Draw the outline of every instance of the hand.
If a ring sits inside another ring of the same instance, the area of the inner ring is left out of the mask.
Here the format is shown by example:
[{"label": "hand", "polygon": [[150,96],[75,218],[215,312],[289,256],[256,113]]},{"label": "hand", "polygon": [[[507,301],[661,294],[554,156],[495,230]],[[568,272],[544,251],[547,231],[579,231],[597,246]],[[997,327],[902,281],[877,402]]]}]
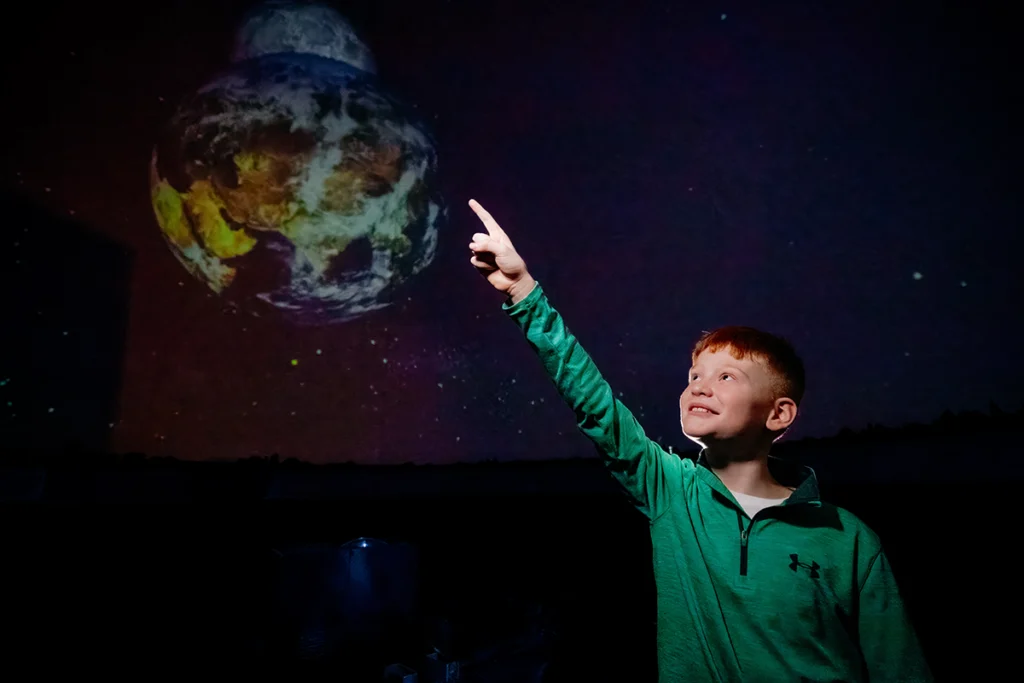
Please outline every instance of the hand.
[{"label": "hand", "polygon": [[532,290],[534,281],[528,272],[524,260],[516,251],[508,236],[488,212],[475,200],[470,200],[468,204],[481,220],[488,234],[475,233],[469,246],[474,254],[470,261],[492,286],[511,297],[515,303]]}]

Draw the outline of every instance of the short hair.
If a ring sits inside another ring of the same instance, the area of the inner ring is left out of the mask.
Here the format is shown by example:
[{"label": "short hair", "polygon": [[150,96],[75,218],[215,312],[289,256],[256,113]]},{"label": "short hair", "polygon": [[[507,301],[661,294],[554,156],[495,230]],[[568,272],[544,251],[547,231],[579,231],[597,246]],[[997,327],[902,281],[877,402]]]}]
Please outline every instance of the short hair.
[{"label": "short hair", "polygon": [[723,348],[729,348],[731,355],[739,359],[750,358],[760,363],[766,369],[770,379],[773,402],[779,398],[788,397],[799,407],[805,391],[805,369],[802,361],[789,341],[784,338],[750,327],[738,326],[724,326],[711,331],[705,331],[695,345],[692,352],[692,363],[696,364],[698,356],[705,351],[713,353]]}]

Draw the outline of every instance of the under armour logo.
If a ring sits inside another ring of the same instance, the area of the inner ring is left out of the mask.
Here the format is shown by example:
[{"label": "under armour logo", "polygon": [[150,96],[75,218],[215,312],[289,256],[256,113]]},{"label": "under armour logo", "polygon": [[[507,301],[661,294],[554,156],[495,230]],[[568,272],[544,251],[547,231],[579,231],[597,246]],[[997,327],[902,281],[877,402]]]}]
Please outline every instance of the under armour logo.
[{"label": "under armour logo", "polygon": [[820,567],[817,563],[813,561],[809,564],[798,561],[798,554],[789,554],[792,561],[790,565],[789,564],[790,569],[796,572],[798,567],[802,567],[810,571],[810,577],[816,579],[820,577],[818,571]]}]

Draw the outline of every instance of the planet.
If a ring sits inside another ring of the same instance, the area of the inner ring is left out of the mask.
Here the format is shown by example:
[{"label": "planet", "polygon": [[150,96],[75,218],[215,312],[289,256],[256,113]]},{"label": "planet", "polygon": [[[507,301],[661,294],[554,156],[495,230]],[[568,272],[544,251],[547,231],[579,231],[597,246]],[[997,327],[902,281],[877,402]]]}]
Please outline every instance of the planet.
[{"label": "planet", "polygon": [[150,168],[151,201],[162,236],[183,267],[235,308],[260,316],[275,316],[303,326],[346,322],[391,305],[400,291],[434,261],[440,229],[448,213],[439,192],[436,145],[428,127],[416,110],[383,86],[375,73],[373,56],[338,12],[325,6],[270,2],[251,10],[236,33],[233,64],[181,102],[154,146]]}]

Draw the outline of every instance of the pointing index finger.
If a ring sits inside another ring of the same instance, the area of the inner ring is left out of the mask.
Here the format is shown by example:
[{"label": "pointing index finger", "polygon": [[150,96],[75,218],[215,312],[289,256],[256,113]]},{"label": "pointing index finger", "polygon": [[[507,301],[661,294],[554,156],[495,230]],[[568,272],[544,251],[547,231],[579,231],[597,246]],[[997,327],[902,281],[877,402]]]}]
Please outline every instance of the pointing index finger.
[{"label": "pointing index finger", "polygon": [[505,237],[504,232],[488,211],[481,206],[475,199],[470,199],[469,204],[470,208],[475,212],[480,219],[491,236],[499,239]]}]

